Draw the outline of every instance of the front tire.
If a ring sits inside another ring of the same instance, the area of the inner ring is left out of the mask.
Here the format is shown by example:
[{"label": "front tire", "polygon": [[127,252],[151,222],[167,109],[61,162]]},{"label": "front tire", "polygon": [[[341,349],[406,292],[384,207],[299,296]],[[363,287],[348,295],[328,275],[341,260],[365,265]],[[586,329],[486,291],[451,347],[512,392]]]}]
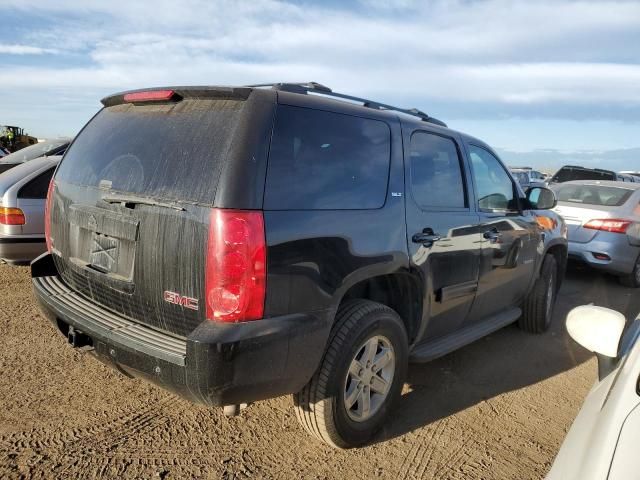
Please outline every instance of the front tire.
[{"label": "front tire", "polygon": [[297,418],[307,432],[322,441],[336,448],[349,448],[365,444],[382,426],[390,409],[399,397],[405,380],[408,361],[408,341],[404,326],[397,313],[384,305],[366,300],[355,300],[347,302],[339,308],[329,342],[320,366],[308,384],[293,397]]},{"label": "front tire", "polygon": [[552,317],[557,291],[558,272],[557,263],[553,255],[548,254],[544,257],[539,276],[533,288],[526,298],[523,304],[523,313],[518,322],[519,327],[524,330],[531,333],[542,333],[548,330],[551,324]]}]

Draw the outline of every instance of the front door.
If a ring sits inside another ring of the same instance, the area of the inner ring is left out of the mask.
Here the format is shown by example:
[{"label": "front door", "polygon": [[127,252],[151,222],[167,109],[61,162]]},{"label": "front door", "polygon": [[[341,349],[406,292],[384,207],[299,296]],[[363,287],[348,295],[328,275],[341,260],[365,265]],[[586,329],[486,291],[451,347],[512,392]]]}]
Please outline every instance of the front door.
[{"label": "front door", "polygon": [[458,139],[422,130],[405,135],[406,152],[405,159],[406,208],[408,235],[408,244],[412,265],[422,276],[424,288],[423,322],[418,340],[425,340],[445,335],[454,331],[462,325],[472,305],[478,284],[479,264],[482,245],[479,216],[469,205],[469,174],[462,156]]},{"label": "front door", "polygon": [[470,144],[468,148],[471,168],[475,184],[483,238],[478,291],[468,322],[481,321],[521,303],[533,277],[540,235],[535,218],[530,212],[522,211],[518,188],[498,158],[486,148]]}]

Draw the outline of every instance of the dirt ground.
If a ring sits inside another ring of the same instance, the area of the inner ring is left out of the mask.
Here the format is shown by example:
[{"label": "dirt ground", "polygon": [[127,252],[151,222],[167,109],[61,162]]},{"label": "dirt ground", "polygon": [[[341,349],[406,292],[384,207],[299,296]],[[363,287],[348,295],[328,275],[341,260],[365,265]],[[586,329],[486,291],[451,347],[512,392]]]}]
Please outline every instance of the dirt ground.
[{"label": "dirt ground", "polygon": [[336,451],[309,438],[297,424],[289,396],[251,405],[240,417],[226,419],[220,410],[195,406],[141,380],[130,380],[109,369],[90,356],[73,351],[39,314],[31,293],[28,269],[0,265],[0,478],[264,478],[345,479],[370,477],[392,479],[532,479],[544,477],[597,372],[594,358],[572,342],[564,331],[564,318],[571,307],[590,302],[619,309],[630,318],[640,311],[640,294],[620,286],[610,277],[575,268],[571,269],[555,310],[554,328],[543,336],[528,335],[511,326],[430,364],[411,366],[403,398],[384,431],[366,448],[347,451]]}]

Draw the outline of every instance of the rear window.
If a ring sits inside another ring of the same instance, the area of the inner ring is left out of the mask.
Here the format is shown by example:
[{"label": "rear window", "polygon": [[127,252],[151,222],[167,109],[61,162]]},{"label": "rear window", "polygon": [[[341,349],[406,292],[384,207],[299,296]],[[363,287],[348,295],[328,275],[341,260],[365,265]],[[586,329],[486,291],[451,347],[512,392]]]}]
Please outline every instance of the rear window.
[{"label": "rear window", "polygon": [[145,196],[212,204],[220,169],[231,144],[244,101],[234,100],[192,100],[186,99],[176,104],[136,106],[129,103],[103,109],[84,129],[69,149],[56,174],[56,179],[78,185],[97,187]]},{"label": "rear window", "polygon": [[600,206],[620,206],[624,204],[634,191],[625,188],[590,185],[566,185],[557,190],[558,200],[564,202],[584,204]]},{"label": "rear window", "polygon": [[277,112],[269,157],[264,207],[272,210],[303,209],[372,209],[382,207],[386,198],[390,159],[390,129],[385,122],[341,114],[298,107],[280,105]]},{"label": "rear window", "polygon": [[18,198],[29,199],[46,199],[49,184],[56,168],[51,168],[38,176],[23,186],[18,193]]},{"label": "rear window", "polygon": [[529,182],[529,178],[526,172],[512,172],[512,174],[521,185],[527,185]]},{"label": "rear window", "polygon": [[554,175],[551,181],[559,183],[576,180],[616,180],[616,176],[613,172],[567,167],[563,167]]}]

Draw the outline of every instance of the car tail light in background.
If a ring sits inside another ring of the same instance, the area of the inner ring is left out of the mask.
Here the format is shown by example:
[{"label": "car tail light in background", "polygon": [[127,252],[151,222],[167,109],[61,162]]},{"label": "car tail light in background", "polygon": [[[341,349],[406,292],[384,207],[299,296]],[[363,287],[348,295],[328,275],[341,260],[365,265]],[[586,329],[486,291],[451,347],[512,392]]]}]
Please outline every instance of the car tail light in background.
[{"label": "car tail light in background", "polygon": [[583,227],[584,228],[597,230],[624,234],[633,222],[629,220],[619,219],[594,219],[586,223]]},{"label": "car tail light in background", "polygon": [[266,248],[264,222],[262,212],[218,209],[213,209],[210,218],[207,250],[205,279],[206,313],[207,319],[225,322],[235,322],[261,319],[263,317],[266,282]]},{"label": "car tail light in background", "polygon": [[0,207],[0,224],[5,225],[25,225],[25,218],[24,214],[22,210],[18,208]]},{"label": "car tail light in background", "polygon": [[175,92],[172,90],[152,90],[154,91],[149,91],[128,93],[124,95],[124,101],[129,103],[146,102],[157,102],[168,101],[174,98]]},{"label": "car tail light in background", "polygon": [[50,233],[51,221],[50,217],[51,213],[52,198],[54,191],[54,183],[52,178],[49,184],[45,206],[44,218],[45,236],[47,248],[47,252],[51,252],[52,248],[51,231]]}]

